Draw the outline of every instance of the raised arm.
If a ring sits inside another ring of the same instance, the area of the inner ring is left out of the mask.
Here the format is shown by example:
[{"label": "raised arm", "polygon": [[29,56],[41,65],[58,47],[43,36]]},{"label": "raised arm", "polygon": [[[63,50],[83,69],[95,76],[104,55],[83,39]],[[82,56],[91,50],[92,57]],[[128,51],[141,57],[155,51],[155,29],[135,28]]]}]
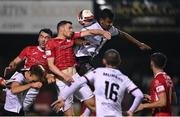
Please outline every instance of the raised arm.
[{"label": "raised arm", "polygon": [[84,37],[90,35],[101,35],[107,39],[111,39],[111,34],[107,31],[102,30],[98,29],[90,29],[92,30],[81,31],[81,37]]},{"label": "raised arm", "polygon": [[5,68],[4,73],[4,77],[12,71],[15,70],[18,64],[23,61],[18,55],[14,60],[10,62],[9,66]]},{"label": "raised arm", "polygon": [[133,37],[127,33],[120,30],[117,31],[119,31],[119,35],[123,36],[123,37],[129,41],[137,46],[142,50],[149,50],[152,48],[146,44],[141,42],[137,40]]}]

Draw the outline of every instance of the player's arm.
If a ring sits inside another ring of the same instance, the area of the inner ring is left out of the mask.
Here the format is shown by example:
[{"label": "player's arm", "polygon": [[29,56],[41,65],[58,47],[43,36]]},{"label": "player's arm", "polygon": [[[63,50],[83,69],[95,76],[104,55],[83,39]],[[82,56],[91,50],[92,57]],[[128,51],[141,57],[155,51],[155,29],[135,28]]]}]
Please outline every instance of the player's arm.
[{"label": "player's arm", "polygon": [[16,69],[17,65],[21,62],[22,62],[22,60],[18,55],[14,60],[10,62],[9,66],[5,68],[4,72],[4,76],[5,76],[11,72],[12,71]]},{"label": "player's arm", "polygon": [[78,45],[89,45],[91,43],[89,41],[85,40],[83,39],[85,38],[79,38],[75,39],[75,44]]},{"label": "player's arm", "polygon": [[30,83],[23,85],[22,85],[18,82],[13,82],[11,86],[11,90],[13,94],[17,94],[22,92],[31,88],[41,88],[42,84],[41,82],[36,82]]},{"label": "player's arm", "polygon": [[107,39],[111,39],[111,35],[108,31],[104,31],[99,29],[90,29],[92,30],[81,31],[81,35],[79,36],[83,37],[91,35],[101,35],[105,38]]},{"label": "player's arm", "polygon": [[120,37],[121,36],[130,42],[134,44],[140,48],[142,50],[149,50],[152,48],[146,44],[141,42],[137,40],[133,37],[127,33],[120,30],[118,30],[119,32]]},{"label": "player's arm", "polygon": [[[68,82],[72,82],[75,80],[71,79],[73,78],[64,73],[60,70],[58,68],[54,63],[55,59],[54,61],[54,57],[50,57],[52,58],[47,58],[48,65],[50,70],[55,74],[61,77],[66,81]],[[58,76],[58,78],[59,78],[59,77]],[[62,80],[62,79],[61,78],[61,80]]]},{"label": "player's arm", "polygon": [[140,104],[143,98],[143,94],[140,89],[136,88],[134,88],[131,92],[131,94],[135,97],[133,103],[127,112],[128,115],[130,116],[134,115],[133,114]]},{"label": "player's arm", "polygon": [[165,90],[164,92],[158,93],[158,100],[154,102],[150,103],[148,103],[140,104],[136,111],[140,111],[144,109],[148,109],[162,107],[166,106],[167,100]]}]

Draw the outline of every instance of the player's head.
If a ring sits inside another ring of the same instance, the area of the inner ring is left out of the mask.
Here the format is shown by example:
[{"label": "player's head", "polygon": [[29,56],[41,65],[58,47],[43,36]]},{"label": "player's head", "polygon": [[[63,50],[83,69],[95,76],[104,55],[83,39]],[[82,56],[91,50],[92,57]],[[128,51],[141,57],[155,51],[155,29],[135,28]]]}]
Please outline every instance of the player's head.
[{"label": "player's head", "polygon": [[45,78],[46,72],[42,65],[38,64],[36,65],[32,65],[30,69],[31,70],[26,71],[25,74],[26,79],[30,82],[37,81],[44,82],[45,80]]},{"label": "player's head", "polygon": [[73,33],[73,29],[72,22],[64,20],[62,21],[60,21],[57,26],[58,35],[59,34],[60,34],[67,38],[70,38],[71,37]]},{"label": "player's head", "polygon": [[99,22],[101,26],[104,30],[108,30],[112,27],[113,23],[113,20],[114,16],[111,10],[107,9],[105,9],[101,11],[99,15]]},{"label": "player's head", "polygon": [[90,10],[81,10],[78,15],[77,18],[79,23],[84,26],[88,26],[92,24],[94,20],[94,16]]},{"label": "player's head", "polygon": [[164,53],[156,52],[158,53],[153,53],[151,56],[151,64],[150,62],[151,66],[152,70],[153,68],[164,69],[166,65],[167,59],[166,55],[162,54]]},{"label": "player's head", "polygon": [[121,58],[119,52],[114,49],[110,49],[106,51],[103,57],[103,64],[106,66],[108,66],[116,68],[120,65],[121,61]]},{"label": "player's head", "polygon": [[50,29],[44,28],[45,29],[41,29],[39,32],[39,36],[38,39],[39,45],[43,50],[45,47],[46,42],[52,37],[52,31]]}]

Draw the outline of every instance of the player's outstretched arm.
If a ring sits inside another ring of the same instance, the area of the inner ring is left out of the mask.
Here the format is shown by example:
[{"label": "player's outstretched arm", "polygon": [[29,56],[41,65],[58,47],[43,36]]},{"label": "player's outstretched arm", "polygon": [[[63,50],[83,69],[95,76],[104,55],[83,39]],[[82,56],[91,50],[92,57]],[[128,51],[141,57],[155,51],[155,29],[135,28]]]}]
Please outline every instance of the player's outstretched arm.
[{"label": "player's outstretched arm", "polygon": [[146,44],[141,42],[137,40],[133,37],[127,33],[120,30],[119,29],[119,34],[132,43],[136,45],[142,50],[151,50],[151,47]]},{"label": "player's outstretched arm", "polygon": [[90,35],[101,35],[105,38],[107,39],[111,39],[111,34],[107,31],[102,30],[98,29],[90,29],[92,30],[81,31],[81,37],[84,37]]},{"label": "player's outstretched arm", "polygon": [[15,70],[18,64],[23,61],[18,55],[13,61],[11,61],[9,65],[7,65],[9,66],[5,68],[4,73],[4,77],[6,77],[6,75],[13,71],[14,70]]}]

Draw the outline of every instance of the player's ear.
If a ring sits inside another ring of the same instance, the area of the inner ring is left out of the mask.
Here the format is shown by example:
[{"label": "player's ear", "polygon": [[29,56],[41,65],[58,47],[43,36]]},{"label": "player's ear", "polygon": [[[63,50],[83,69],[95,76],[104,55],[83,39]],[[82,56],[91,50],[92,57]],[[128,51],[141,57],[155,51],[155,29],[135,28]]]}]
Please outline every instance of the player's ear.
[{"label": "player's ear", "polygon": [[102,24],[103,23],[103,19],[101,17],[99,20],[100,24]]},{"label": "player's ear", "polygon": [[106,65],[107,63],[105,59],[103,57],[102,61],[103,65]]}]

